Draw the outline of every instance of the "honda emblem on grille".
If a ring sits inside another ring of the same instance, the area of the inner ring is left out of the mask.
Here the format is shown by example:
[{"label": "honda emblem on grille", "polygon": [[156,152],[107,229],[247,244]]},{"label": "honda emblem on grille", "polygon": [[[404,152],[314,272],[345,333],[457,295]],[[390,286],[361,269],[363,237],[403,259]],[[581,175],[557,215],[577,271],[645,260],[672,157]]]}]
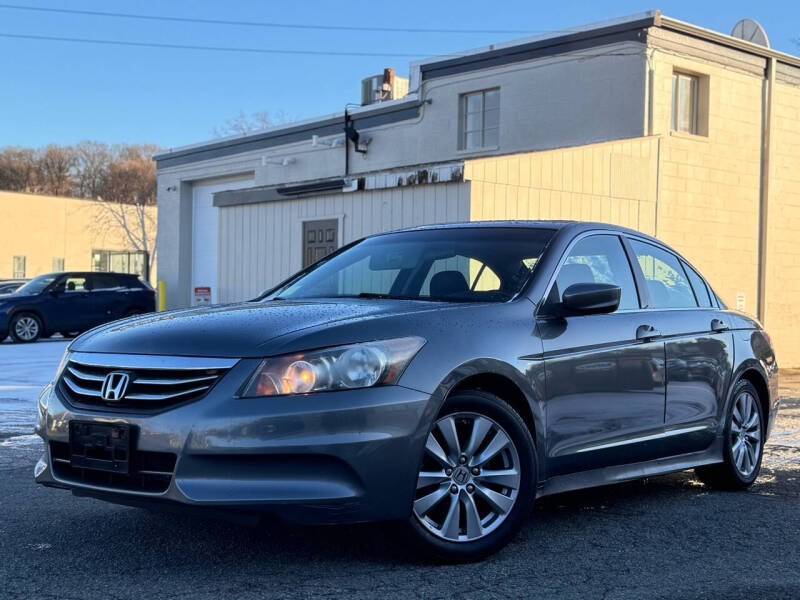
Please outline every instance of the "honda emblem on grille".
[{"label": "honda emblem on grille", "polygon": [[106,375],[101,388],[101,396],[103,400],[111,402],[115,401],[119,401],[123,399],[130,382],[130,376],[128,373],[115,371]]}]

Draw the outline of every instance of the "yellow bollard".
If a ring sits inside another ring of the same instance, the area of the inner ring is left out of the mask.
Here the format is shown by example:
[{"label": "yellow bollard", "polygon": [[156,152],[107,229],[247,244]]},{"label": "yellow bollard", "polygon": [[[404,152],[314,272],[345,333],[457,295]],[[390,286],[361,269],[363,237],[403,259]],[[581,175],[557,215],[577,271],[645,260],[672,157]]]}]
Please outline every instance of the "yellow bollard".
[{"label": "yellow bollard", "polygon": [[163,280],[158,280],[157,285],[157,311],[162,312],[166,310],[166,282]]}]

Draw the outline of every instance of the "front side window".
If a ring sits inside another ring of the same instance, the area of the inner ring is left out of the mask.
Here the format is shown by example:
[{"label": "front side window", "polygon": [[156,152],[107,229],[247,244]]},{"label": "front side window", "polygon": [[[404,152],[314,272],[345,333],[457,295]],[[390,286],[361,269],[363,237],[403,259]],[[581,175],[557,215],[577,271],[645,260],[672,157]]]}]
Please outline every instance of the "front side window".
[{"label": "front side window", "polygon": [[314,268],[266,296],[265,300],[289,298],[294,299],[324,297],[382,297],[434,301],[474,301],[497,302],[509,300],[519,293],[531,274],[534,257],[539,257],[552,236],[553,230],[534,228],[449,228],[399,232],[367,238],[322,261]]},{"label": "front side window", "polygon": [[61,281],[58,285],[58,290],[66,293],[77,292],[82,292],[88,290],[87,279],[85,276],[68,276]]},{"label": "front side window", "polygon": [[693,134],[698,134],[698,117],[699,77],[674,71],[672,78],[672,107],[671,128],[675,131],[681,131]]},{"label": "front side window", "polygon": [[498,88],[465,94],[461,96],[460,114],[461,118],[460,135],[460,150],[472,150],[484,148],[491,148],[499,146],[499,132],[500,92]]},{"label": "front side window", "polygon": [[697,306],[694,294],[677,257],[670,253],[649,243],[631,239],[630,242],[642,271],[646,282],[650,297],[650,306],[654,308],[692,308]]},{"label": "front side window", "polygon": [[576,283],[604,283],[618,286],[622,290],[618,310],[631,310],[639,308],[639,300],[631,268],[620,239],[616,235],[591,235],[582,239],[573,246],[559,272],[548,299],[549,303],[559,303],[565,289]]}]

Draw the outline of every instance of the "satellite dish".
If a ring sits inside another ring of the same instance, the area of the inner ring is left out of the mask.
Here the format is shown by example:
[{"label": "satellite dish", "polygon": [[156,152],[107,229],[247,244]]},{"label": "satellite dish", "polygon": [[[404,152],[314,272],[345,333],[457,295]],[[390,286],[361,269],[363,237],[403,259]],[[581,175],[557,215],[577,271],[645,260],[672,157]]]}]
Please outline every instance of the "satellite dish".
[{"label": "satellite dish", "polygon": [[767,47],[769,47],[769,41],[766,33],[763,27],[756,21],[752,19],[746,18],[735,24],[730,36],[737,38],[753,43]]}]

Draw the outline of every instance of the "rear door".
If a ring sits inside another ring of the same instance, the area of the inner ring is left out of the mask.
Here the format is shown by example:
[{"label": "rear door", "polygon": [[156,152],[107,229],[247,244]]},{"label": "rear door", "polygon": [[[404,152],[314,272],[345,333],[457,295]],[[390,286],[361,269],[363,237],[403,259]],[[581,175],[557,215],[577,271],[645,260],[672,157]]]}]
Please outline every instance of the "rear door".
[{"label": "rear door", "polygon": [[713,441],[732,372],[733,358],[733,340],[727,324],[721,319],[702,278],[687,264],[665,248],[642,240],[631,238],[630,243],[649,294],[649,305],[647,309],[664,340],[667,364],[667,387],[665,417],[665,447],[669,446],[671,455],[705,449]]},{"label": "rear door", "polygon": [[81,332],[91,327],[93,322],[90,292],[90,282],[87,274],[70,274],[63,277],[53,289],[52,297],[48,302],[51,306],[50,311],[52,315],[52,329],[63,332]]},{"label": "rear door", "polygon": [[[630,463],[657,457],[660,449],[649,440],[663,430],[665,402],[665,359],[663,341],[648,336],[650,324],[642,310],[630,259],[619,236],[614,234],[592,234],[578,239],[566,253],[543,307],[537,315],[537,329],[542,340],[546,373],[546,418],[548,465],[548,476],[619,464]],[[620,307],[612,314],[561,317],[549,308],[559,303],[563,291],[572,284],[585,282],[612,283],[622,289]]]},{"label": "rear door", "polygon": [[122,318],[128,305],[128,301],[125,294],[126,288],[123,281],[119,276],[109,273],[93,273],[92,278],[92,289],[91,293],[93,326]]}]

